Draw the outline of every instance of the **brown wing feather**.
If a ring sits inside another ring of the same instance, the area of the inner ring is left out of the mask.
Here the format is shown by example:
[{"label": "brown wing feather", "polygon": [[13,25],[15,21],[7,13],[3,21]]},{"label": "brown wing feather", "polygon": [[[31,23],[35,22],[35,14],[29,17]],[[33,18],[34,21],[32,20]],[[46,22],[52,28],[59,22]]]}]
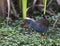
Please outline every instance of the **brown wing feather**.
[{"label": "brown wing feather", "polygon": [[49,24],[48,20],[44,19],[43,19],[36,21],[36,24],[39,26],[48,26]]}]

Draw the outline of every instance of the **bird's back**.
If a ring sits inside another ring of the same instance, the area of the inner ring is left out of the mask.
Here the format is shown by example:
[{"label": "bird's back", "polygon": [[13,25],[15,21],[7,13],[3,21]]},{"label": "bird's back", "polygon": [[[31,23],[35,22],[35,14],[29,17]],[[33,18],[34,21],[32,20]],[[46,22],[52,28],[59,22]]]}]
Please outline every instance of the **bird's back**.
[{"label": "bird's back", "polygon": [[47,31],[49,23],[47,20],[43,19],[39,20],[41,21],[32,22],[32,24],[30,26],[38,32],[42,33]]}]

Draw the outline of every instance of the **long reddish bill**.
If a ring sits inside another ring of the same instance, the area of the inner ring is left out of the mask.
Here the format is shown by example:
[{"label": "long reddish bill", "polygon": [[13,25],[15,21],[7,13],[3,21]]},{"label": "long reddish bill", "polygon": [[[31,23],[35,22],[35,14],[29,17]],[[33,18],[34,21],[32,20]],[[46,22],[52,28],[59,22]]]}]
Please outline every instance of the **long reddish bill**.
[{"label": "long reddish bill", "polygon": [[26,28],[28,27],[27,21],[26,23],[24,23],[23,27]]}]

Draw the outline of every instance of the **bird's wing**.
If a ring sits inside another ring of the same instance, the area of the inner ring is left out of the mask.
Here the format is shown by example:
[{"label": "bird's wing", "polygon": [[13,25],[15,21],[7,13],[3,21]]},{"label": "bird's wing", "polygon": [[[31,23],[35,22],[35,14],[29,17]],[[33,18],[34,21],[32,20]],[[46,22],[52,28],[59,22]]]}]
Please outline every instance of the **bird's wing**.
[{"label": "bird's wing", "polygon": [[39,26],[43,26],[41,25],[43,24],[41,20],[37,21],[36,20],[36,24]]},{"label": "bird's wing", "polygon": [[38,20],[36,21],[37,25],[42,26],[40,27],[44,26],[48,26],[49,24],[48,20],[44,19],[40,19],[42,20]]}]

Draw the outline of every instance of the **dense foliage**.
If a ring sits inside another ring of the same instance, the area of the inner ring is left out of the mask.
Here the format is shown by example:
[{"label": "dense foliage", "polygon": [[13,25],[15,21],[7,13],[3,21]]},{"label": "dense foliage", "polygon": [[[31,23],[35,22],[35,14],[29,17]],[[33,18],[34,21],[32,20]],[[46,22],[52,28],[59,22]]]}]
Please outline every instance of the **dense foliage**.
[{"label": "dense foliage", "polygon": [[[48,34],[45,34],[45,36],[42,40],[39,33],[34,31],[31,27],[29,27],[26,29],[22,27],[23,23],[23,19],[19,18],[21,19],[17,20],[9,26],[6,25],[6,23],[0,23],[1,24],[0,31],[0,46],[56,46],[60,45],[60,28],[56,28],[54,29],[50,26],[48,31],[46,33]],[[38,17],[37,16],[37,18],[38,18]]]}]

